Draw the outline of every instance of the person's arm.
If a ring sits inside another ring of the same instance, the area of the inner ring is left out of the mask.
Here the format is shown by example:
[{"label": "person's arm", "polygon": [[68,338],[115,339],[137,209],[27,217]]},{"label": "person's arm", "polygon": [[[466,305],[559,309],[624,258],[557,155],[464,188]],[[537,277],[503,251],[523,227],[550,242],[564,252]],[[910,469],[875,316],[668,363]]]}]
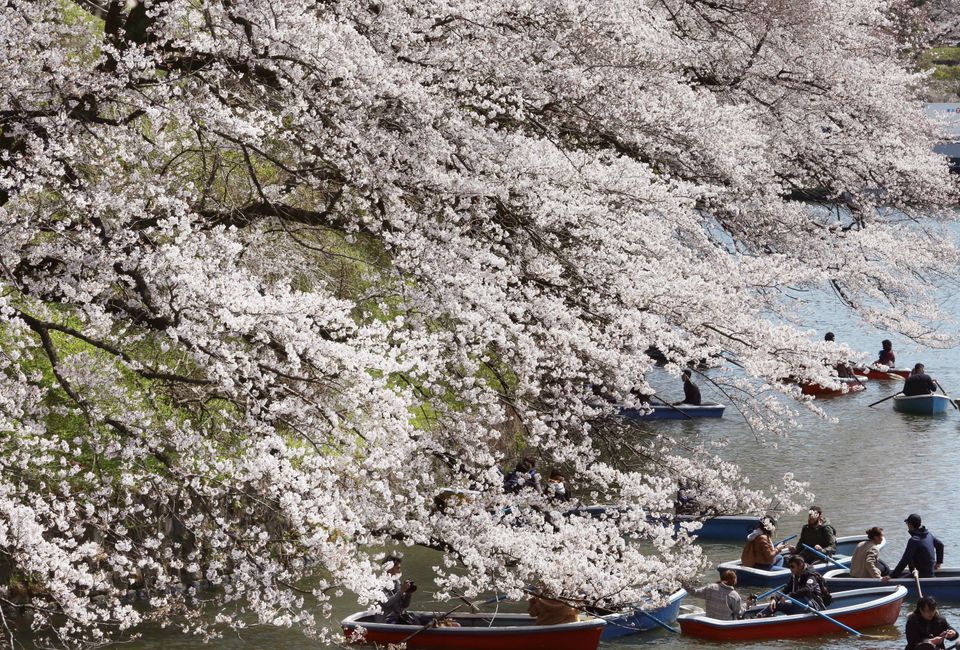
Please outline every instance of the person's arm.
[{"label": "person's arm", "polygon": [[890,578],[893,579],[900,577],[904,568],[908,565],[913,556],[915,543],[912,537],[907,543],[905,550],[900,560],[894,569],[890,572]]},{"label": "person's arm", "polygon": [[742,616],[746,609],[746,607],[743,603],[740,594],[735,590],[731,590],[727,597],[727,603],[730,613],[731,620],[737,620]]},{"label": "person's arm", "polygon": [[879,557],[880,548],[876,545],[873,545],[866,553],[865,562],[865,566],[868,576],[872,578],[881,578],[881,573],[877,565],[877,561]]},{"label": "person's arm", "polygon": [[683,588],[691,595],[699,598],[703,598],[706,592],[710,585],[697,586],[693,585],[689,585],[683,584]]},{"label": "person's arm", "polygon": [[823,526],[823,533],[824,543],[822,546],[822,552],[827,555],[833,555],[837,552],[836,541],[836,532],[832,525],[827,524]]},{"label": "person's arm", "polygon": [[762,562],[767,564],[771,564],[775,561],[778,554],[770,539],[766,534],[759,537],[759,547],[757,550]]},{"label": "person's arm", "polygon": [[944,555],[944,546],[942,542],[935,537],[934,536],[933,543],[935,548],[936,556],[936,561],[935,570],[939,569],[943,563]]},{"label": "person's arm", "polygon": [[922,625],[919,614],[911,614],[908,618],[906,623],[905,632],[907,643],[907,647],[912,648],[921,642],[926,641],[928,637],[925,631],[925,626]]}]

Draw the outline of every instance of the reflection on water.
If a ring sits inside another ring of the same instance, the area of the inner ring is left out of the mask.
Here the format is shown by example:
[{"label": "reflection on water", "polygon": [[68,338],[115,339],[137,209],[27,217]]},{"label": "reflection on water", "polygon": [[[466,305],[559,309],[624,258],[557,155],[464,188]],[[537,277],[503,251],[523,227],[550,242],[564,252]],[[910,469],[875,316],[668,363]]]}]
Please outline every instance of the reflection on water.
[{"label": "reflection on water", "polygon": [[[945,543],[945,566],[960,566],[960,519],[954,513],[960,490],[960,481],[954,479],[960,465],[960,448],[957,443],[960,414],[952,410],[946,416],[931,418],[894,413],[890,400],[870,409],[869,404],[900,389],[896,382],[871,382],[867,391],[822,401],[824,410],[836,422],[824,421],[805,413],[801,415],[802,428],[774,445],[758,446],[753,434],[734,410],[718,421],[664,421],[642,425],[707,442],[728,439],[730,443],[716,453],[740,465],[756,487],[776,483],[787,471],[807,482],[840,535],[858,534],[877,524],[885,529],[888,541],[882,555],[893,566],[908,539],[903,519],[912,512],[920,513],[929,529]],[[870,631],[889,639],[859,640],[844,636],[798,641],[760,642],[735,646],[739,648],[852,648],[898,650],[906,644],[902,633],[905,617],[912,607],[908,601],[897,627]],[[960,350],[920,350],[894,338],[900,367],[922,362],[947,391],[960,391]],[[318,645],[292,630],[259,627],[205,646],[213,649],[282,647],[286,650],[315,649]],[[839,340],[874,355],[885,333],[860,331],[843,318],[843,314],[817,306],[808,324],[820,331],[833,330]],[[414,601],[415,609],[441,609],[445,606],[430,601],[430,567],[437,557],[429,551],[409,550],[403,567],[422,587]],[[715,643],[683,638],[661,631],[628,638],[605,647],[645,645],[666,649],[721,646]],[[149,629],[143,638],[126,648],[200,648],[200,640],[181,637],[177,632]],[[714,564],[739,557],[740,545],[704,544]],[[805,514],[781,518],[777,535],[782,538],[800,530]],[[661,378],[665,397],[681,396],[680,381],[665,376]],[[940,609],[950,623],[960,626],[960,602]],[[342,617],[358,608],[346,598],[337,603],[336,616]],[[706,400],[725,401],[708,386],[701,385]],[[715,568],[705,572],[704,580],[716,580]]]}]

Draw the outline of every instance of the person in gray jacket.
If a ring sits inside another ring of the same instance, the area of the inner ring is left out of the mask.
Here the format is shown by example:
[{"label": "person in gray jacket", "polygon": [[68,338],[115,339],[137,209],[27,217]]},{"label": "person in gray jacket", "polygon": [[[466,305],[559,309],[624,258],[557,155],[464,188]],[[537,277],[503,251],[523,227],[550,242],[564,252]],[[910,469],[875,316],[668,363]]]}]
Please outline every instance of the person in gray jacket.
[{"label": "person in gray jacket", "polygon": [[737,581],[736,573],[731,570],[727,570],[722,573],[720,582],[713,583],[700,587],[684,586],[691,595],[704,598],[705,602],[705,616],[722,620],[736,620],[742,617],[746,607],[735,588]]}]

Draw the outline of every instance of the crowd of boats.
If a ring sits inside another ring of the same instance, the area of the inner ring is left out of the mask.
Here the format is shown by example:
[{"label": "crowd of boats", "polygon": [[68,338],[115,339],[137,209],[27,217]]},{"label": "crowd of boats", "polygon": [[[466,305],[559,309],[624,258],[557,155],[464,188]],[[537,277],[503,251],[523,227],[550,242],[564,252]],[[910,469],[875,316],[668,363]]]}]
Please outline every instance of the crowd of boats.
[{"label": "crowd of boats", "polygon": [[[855,550],[868,540],[866,535],[839,536],[829,554],[802,545],[803,553],[815,556],[802,570],[820,575],[829,600],[814,608],[808,602],[794,600],[786,588],[796,570],[779,565],[746,565],[740,559],[718,564],[723,583],[765,590],[733,617],[709,616],[705,610],[683,604],[691,589],[700,594],[701,588],[678,589],[657,606],[640,602],[613,612],[583,606],[572,619],[543,624],[531,614],[484,612],[466,598],[447,613],[414,612],[406,621],[386,622],[377,610],[358,612],[341,621],[348,642],[446,650],[475,649],[495,647],[499,650],[594,650],[600,642],[659,629],[714,641],[743,641],[769,639],[789,639],[841,633],[864,636],[859,630],[896,623],[905,598],[921,599],[911,621],[936,605],[934,600],[960,602],[960,568],[941,568],[923,578],[918,574],[884,578],[854,577],[851,567]],[[869,381],[904,381],[904,389],[871,405],[892,399],[895,411],[931,416],[957,407],[935,381],[925,374],[922,363],[909,370],[896,367],[889,341],[884,341],[878,363],[862,367],[838,367],[839,387],[798,382],[803,394],[819,397],[838,396],[865,390]],[[683,371],[684,401],[619,408],[619,416],[631,420],[722,418],[725,405],[703,402],[689,371]],[[695,513],[658,517],[659,523],[679,529],[685,522],[696,521],[702,525],[696,533],[698,541],[738,541],[765,525],[762,517],[751,515],[700,516]],[[570,510],[568,514],[615,517],[620,508],[595,504]],[[798,606],[774,615],[764,598],[771,596]],[[946,636],[933,637],[909,648],[943,648]],[[678,514],[682,500],[683,485],[678,493]],[[885,544],[881,538],[876,553]],[[513,474],[522,475],[520,466]]]},{"label": "crowd of boats", "polygon": [[[341,621],[348,642],[385,645],[402,643],[411,648],[450,650],[496,647],[500,650],[594,650],[602,642],[659,629],[713,641],[738,641],[799,638],[833,634],[863,635],[862,630],[896,623],[905,598],[933,597],[944,602],[960,602],[960,568],[939,568],[932,577],[920,577],[915,573],[893,578],[851,578],[851,563],[856,547],[868,539],[866,535],[836,537],[836,550],[832,557],[805,546],[818,557],[806,567],[820,574],[832,598],[824,609],[803,607],[799,612],[765,617],[765,598],[773,594],[790,598],[785,588],[792,571],[782,566],[766,567],[744,566],[740,560],[721,563],[717,568],[721,575],[731,571],[738,577],[733,583],[743,588],[765,589],[741,615],[730,618],[708,616],[703,609],[683,605],[689,591],[682,588],[669,595],[665,603],[655,607],[641,602],[614,612],[585,607],[575,619],[561,624],[538,625],[532,615],[520,613],[485,612],[465,598],[447,613],[416,612],[405,622],[386,623],[375,609],[354,614]],[[747,532],[763,525],[761,517],[741,515],[707,518],[698,539],[719,541],[742,540]],[[481,604],[488,605],[501,599],[497,598]]]}]

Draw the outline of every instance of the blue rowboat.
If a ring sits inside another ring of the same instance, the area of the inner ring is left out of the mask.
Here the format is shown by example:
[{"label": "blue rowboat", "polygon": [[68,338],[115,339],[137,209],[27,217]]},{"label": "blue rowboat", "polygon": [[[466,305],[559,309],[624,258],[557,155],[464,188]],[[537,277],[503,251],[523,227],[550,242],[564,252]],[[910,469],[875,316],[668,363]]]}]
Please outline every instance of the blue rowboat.
[{"label": "blue rowboat", "polygon": [[[867,578],[851,578],[848,571],[836,569],[823,574],[830,591],[857,589],[891,585],[901,585],[907,589],[910,597],[914,598],[918,597],[915,580],[910,573],[883,583],[881,579]],[[960,602],[960,568],[940,568],[934,578],[919,578],[921,590],[924,596],[931,596],[940,601],[947,601]]]},{"label": "blue rowboat", "polygon": [[667,419],[671,420],[693,418],[718,418],[722,417],[725,409],[725,405],[714,403],[704,403],[700,405],[681,404],[675,406],[659,405],[652,405],[647,408],[621,408],[618,413],[623,419],[644,421],[649,420],[662,420]]},{"label": "blue rowboat", "polygon": [[[673,526],[675,530],[680,530],[681,524],[699,521],[703,524],[694,534],[698,540],[723,541],[733,541],[742,540],[759,525],[760,517],[755,515],[725,515],[706,518],[700,518],[690,515],[671,515],[659,516],[649,515],[646,520],[652,523],[660,523],[666,526]],[[594,518],[617,517],[627,508],[610,505],[587,505],[564,512],[564,516],[583,516],[588,515]]]},{"label": "blue rowboat", "polygon": [[600,637],[601,641],[605,641],[652,630],[662,628],[661,623],[666,624],[676,619],[679,614],[682,602],[688,593],[683,589],[681,589],[671,595],[667,603],[659,608],[647,609],[640,605],[629,607],[623,611],[600,616],[607,622]]},{"label": "blue rowboat", "polygon": [[951,401],[948,396],[936,394],[929,394],[927,395],[905,396],[899,395],[893,398],[894,411],[919,415],[937,415],[946,413]]},{"label": "blue rowboat", "polygon": [[[752,567],[743,567],[739,560],[718,564],[718,570],[721,575],[727,570],[733,570],[737,575],[738,585],[770,588],[786,584],[791,574],[790,570],[786,566],[770,570],[760,569]],[[865,535],[856,535],[837,538],[837,553],[831,558],[845,566],[849,566],[852,554],[858,544],[867,539]],[[813,569],[822,574],[839,567],[832,563],[818,562],[811,565]],[[881,546],[885,544],[885,539]]]},{"label": "blue rowboat", "polygon": [[[760,517],[753,515],[724,515],[701,520],[702,526],[694,533],[699,540],[724,541],[733,541],[744,540],[746,536],[760,524]],[[681,524],[689,522],[698,521],[696,517],[688,515],[677,515],[674,519],[674,527],[679,530]]]}]

